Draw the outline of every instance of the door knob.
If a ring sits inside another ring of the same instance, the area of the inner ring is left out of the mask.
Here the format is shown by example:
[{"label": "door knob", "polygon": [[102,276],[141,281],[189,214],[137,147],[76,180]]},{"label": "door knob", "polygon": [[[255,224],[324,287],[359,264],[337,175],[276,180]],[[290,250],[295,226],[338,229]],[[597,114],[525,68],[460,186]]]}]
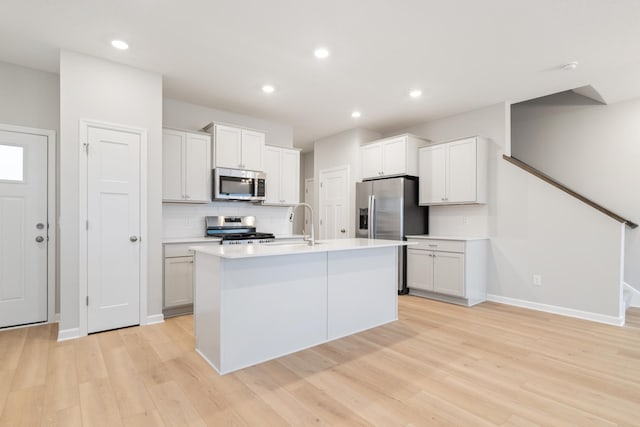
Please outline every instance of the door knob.
[{"label": "door knob", "polygon": [[42,223],[37,223],[36,226],[37,229],[42,230],[44,228],[44,224]]},{"label": "door knob", "polygon": [[342,233],[346,233],[346,230],[345,229],[341,229],[340,232]]},{"label": "door knob", "polygon": [[137,236],[130,236],[130,238],[129,238],[131,242],[135,242],[139,239],[138,238]]},{"label": "door knob", "polygon": [[42,236],[37,236],[35,239],[36,242],[40,243],[44,241],[44,237]]}]

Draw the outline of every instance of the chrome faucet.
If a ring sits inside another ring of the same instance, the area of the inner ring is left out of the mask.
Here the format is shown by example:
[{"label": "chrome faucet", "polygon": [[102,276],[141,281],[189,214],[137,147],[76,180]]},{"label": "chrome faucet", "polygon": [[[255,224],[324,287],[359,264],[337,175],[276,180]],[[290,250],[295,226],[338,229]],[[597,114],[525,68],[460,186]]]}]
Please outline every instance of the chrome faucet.
[{"label": "chrome faucet", "polygon": [[310,240],[304,239],[304,240],[309,242],[309,244],[313,246],[315,245],[314,228],[314,215],[312,207],[309,204],[305,203],[300,203],[292,207],[292,209],[289,217],[289,221],[292,222],[294,221],[295,213],[296,209],[301,206],[308,208],[311,214],[311,227]]}]

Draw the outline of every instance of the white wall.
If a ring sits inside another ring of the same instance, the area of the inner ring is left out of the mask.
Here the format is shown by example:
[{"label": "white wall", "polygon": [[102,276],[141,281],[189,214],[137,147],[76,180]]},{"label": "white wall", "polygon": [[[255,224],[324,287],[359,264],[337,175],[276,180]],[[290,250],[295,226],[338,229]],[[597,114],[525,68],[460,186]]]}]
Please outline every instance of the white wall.
[{"label": "white wall", "polygon": [[[574,190],[622,216],[640,224],[640,167],[640,99],[609,105],[603,105],[572,92],[565,92],[518,104],[512,105],[512,155],[551,176]],[[633,229],[627,228],[625,259],[625,277],[627,282],[640,290],[640,228]]]},{"label": "white wall", "polygon": [[[620,318],[621,272],[620,260],[622,239],[620,224],[501,159],[502,154],[509,151],[509,132],[508,108],[504,103],[389,133],[394,134],[409,132],[438,142],[479,134],[491,140],[489,164],[489,203],[484,206],[430,207],[430,235],[487,236],[491,238],[491,247],[488,292],[498,297],[571,311],[586,312],[601,320],[616,322]],[[532,274],[542,275],[542,287],[533,287]],[[469,225],[463,224],[463,216],[469,217]]]},{"label": "white wall", "polygon": [[[55,130],[58,141],[59,139],[60,108],[59,93],[59,78],[57,74],[36,70],[0,61],[0,123],[51,130]],[[55,312],[59,313],[59,259],[56,259]],[[56,164],[59,164],[59,145],[56,151]],[[57,179],[56,196],[60,193]],[[59,253],[59,239],[56,249]],[[56,218],[60,215],[58,210],[56,214]],[[57,208],[59,209],[59,201],[57,201]],[[57,223],[50,226],[56,227]]]},{"label": "white wall", "polygon": [[266,133],[266,144],[287,147],[293,147],[293,130],[292,126],[282,124],[263,119],[215,109],[172,99],[165,98],[163,105],[163,125],[167,127],[172,127],[191,130],[199,130],[211,122],[223,123],[263,131]]},{"label": "white wall", "polygon": [[59,130],[59,79],[57,74],[36,70],[7,63],[0,62],[0,123],[54,130]]},{"label": "white wall", "polygon": [[361,180],[361,168],[360,145],[366,142],[372,141],[380,138],[380,134],[369,130],[356,128],[331,136],[319,140],[314,143],[313,167],[314,179],[314,189],[315,223],[316,229],[318,229],[320,208],[319,203],[319,175],[321,170],[345,165],[349,165],[350,181],[349,220],[351,224],[350,229],[349,237],[354,237],[356,228],[355,215],[355,183]]},{"label": "white wall", "polygon": [[148,315],[162,314],[162,249],[161,244],[162,222],[161,197],[162,169],[162,79],[160,75],[68,51],[61,51],[60,60],[60,215],[61,317],[60,330],[79,328],[79,286],[86,286],[79,283],[78,270],[78,241],[80,224],[78,199],[80,146],[79,139],[79,120],[90,119],[148,129],[148,215],[147,219],[148,229],[147,241],[148,249]]},{"label": "white wall", "polygon": [[264,206],[241,202],[213,202],[209,204],[195,204],[163,203],[163,234],[164,238],[202,237],[205,232],[204,216],[245,216],[252,215],[256,217],[256,223],[257,231],[268,232],[283,236],[292,234],[292,225],[289,220],[290,207],[270,206]]}]

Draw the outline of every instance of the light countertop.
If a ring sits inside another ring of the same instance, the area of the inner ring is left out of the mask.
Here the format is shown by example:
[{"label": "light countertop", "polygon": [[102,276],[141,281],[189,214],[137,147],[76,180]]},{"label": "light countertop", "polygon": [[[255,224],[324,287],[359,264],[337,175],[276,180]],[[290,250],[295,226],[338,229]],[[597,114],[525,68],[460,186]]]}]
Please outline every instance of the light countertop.
[{"label": "light countertop", "polygon": [[217,237],[202,237],[197,237],[175,238],[167,238],[163,239],[163,244],[170,244],[191,243],[217,242],[221,242],[221,239]]},{"label": "light countertop", "polygon": [[409,239],[417,239],[440,240],[444,240],[463,241],[486,240],[490,238],[486,237],[477,237],[455,236],[449,236],[427,235],[407,235],[406,238]]},{"label": "light countertop", "polygon": [[404,241],[385,240],[379,239],[339,239],[332,240],[316,241],[316,245],[312,246],[298,242],[292,242],[288,244],[277,244],[273,245],[265,244],[240,245],[200,246],[195,245],[189,248],[194,251],[229,259],[236,259],[268,256],[289,255],[342,251],[403,246],[412,244]]}]

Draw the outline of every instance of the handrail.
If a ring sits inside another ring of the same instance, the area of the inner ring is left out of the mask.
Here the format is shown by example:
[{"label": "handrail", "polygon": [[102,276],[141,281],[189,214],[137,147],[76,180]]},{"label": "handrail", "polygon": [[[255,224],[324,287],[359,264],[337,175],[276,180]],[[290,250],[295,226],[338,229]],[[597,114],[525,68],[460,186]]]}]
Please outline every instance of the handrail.
[{"label": "handrail", "polygon": [[528,172],[548,183],[570,195],[610,217],[632,228],[638,227],[638,224],[624,218],[607,209],[595,202],[579,194],[560,183],[549,176],[527,164],[511,156],[503,155],[503,159]]}]

